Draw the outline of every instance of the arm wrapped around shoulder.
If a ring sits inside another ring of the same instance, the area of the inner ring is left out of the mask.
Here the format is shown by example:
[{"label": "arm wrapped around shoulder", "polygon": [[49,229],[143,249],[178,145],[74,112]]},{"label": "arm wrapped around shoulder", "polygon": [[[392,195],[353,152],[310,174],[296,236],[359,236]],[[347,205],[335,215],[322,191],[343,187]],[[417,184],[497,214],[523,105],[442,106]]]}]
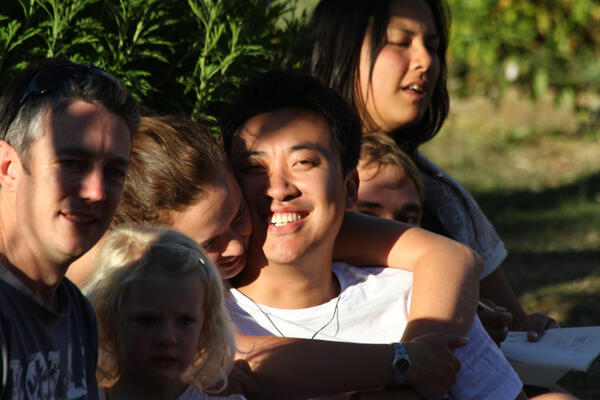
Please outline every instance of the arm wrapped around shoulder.
[{"label": "arm wrapped around shoulder", "polygon": [[408,340],[424,334],[438,331],[461,336],[467,332],[475,316],[479,294],[479,283],[483,265],[481,258],[469,247],[437,234],[403,223],[369,216],[352,212],[346,212],[340,232],[337,237],[334,252],[334,259],[347,262],[357,266],[384,266],[412,271],[414,275],[413,280],[413,292],[409,318],[411,322],[402,339]]}]

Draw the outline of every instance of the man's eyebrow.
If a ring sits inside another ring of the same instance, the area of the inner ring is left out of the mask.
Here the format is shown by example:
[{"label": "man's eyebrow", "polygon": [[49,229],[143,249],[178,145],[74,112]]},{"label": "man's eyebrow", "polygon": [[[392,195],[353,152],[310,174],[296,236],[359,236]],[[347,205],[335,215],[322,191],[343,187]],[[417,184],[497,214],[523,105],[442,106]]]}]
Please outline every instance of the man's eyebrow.
[{"label": "man's eyebrow", "polygon": [[381,204],[376,202],[358,200],[358,201],[356,205],[358,207],[370,208],[369,209],[381,208]]},{"label": "man's eyebrow", "polygon": [[[311,150],[316,151],[325,155],[327,154],[327,149],[319,144],[309,143],[300,143],[289,148],[287,152],[291,153],[304,150]],[[251,150],[247,150],[242,152],[237,157],[242,159],[246,158],[257,157],[261,157],[266,155],[266,151]]]},{"label": "man's eyebrow", "polygon": [[128,167],[130,165],[130,161],[129,158],[118,156],[119,157],[115,157],[110,161],[112,162],[119,165],[124,167]]},{"label": "man's eyebrow", "polygon": [[307,150],[311,150],[316,151],[323,154],[327,154],[328,153],[327,149],[322,146],[318,144],[312,143],[300,143],[300,144],[292,146],[289,150],[288,152],[290,153],[298,151]]},{"label": "man's eyebrow", "polygon": [[242,159],[249,158],[257,156],[264,156],[265,154],[266,153],[262,151],[248,150],[246,151],[244,151],[238,154],[236,158],[240,158]]},{"label": "man's eyebrow", "polygon": [[[85,148],[80,146],[74,145],[70,145],[56,149],[57,156],[72,156],[83,157],[87,158],[90,157],[94,157],[96,153]],[[130,163],[129,157],[115,156],[110,161],[127,167]]]}]

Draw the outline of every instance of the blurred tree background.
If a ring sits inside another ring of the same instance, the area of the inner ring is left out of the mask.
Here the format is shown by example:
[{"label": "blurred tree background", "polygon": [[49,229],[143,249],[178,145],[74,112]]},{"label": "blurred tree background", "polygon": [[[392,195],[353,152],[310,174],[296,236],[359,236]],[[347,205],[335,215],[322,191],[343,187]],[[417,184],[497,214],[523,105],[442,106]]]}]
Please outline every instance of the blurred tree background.
[{"label": "blurred tree background", "polygon": [[598,100],[598,91],[600,87],[600,2],[596,0],[549,0],[538,2],[526,0],[449,0],[453,18],[449,63],[455,86],[454,94],[467,95],[482,93],[497,99],[508,87],[515,87],[527,92],[533,99],[539,99],[551,92],[557,102],[584,112],[581,117],[590,117],[585,112],[599,113],[600,107]]},{"label": "blurred tree background", "polygon": [[[477,199],[503,239],[510,254],[503,265],[526,310],[548,313],[565,326],[600,325],[600,56],[600,0],[447,0],[452,16],[449,58],[451,113],[440,134],[421,150],[466,186]],[[300,54],[295,44],[317,0],[0,0],[0,93],[13,73],[40,57],[65,56],[77,62],[97,64],[124,81],[143,104],[161,112],[169,112],[214,122],[222,107],[245,77],[274,67],[298,65]],[[585,374],[571,373],[560,382],[580,399],[600,399],[600,360]]]}]

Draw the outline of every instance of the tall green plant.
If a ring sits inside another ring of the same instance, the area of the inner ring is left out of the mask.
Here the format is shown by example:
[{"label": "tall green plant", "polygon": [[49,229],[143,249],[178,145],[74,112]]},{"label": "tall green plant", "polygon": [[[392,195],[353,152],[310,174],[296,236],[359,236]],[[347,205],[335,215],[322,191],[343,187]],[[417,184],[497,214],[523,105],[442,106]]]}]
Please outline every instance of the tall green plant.
[{"label": "tall green plant", "polygon": [[214,97],[219,86],[214,85],[214,80],[218,80],[221,85],[231,82],[235,78],[227,75],[228,69],[240,56],[259,55],[266,55],[260,46],[240,43],[240,34],[242,30],[242,24],[227,14],[225,0],[187,0],[195,19],[200,36],[191,43],[190,54],[195,60],[191,75],[179,76],[179,81],[184,85],[186,94],[193,91],[194,101],[191,113],[192,118],[215,118],[206,112],[207,103],[222,100]]},{"label": "tall green plant", "polygon": [[2,0],[0,35],[0,89],[15,71],[22,68],[30,61],[41,57],[65,56],[75,61],[91,63],[107,69],[121,79],[144,104],[161,112],[174,112],[198,119],[214,120],[223,104],[229,100],[239,83],[250,75],[284,63],[294,64],[294,56],[290,47],[304,21],[294,15],[295,1],[275,0],[203,0],[173,1],[151,0]]},{"label": "tall green plant", "polygon": [[70,1],[56,0],[37,0],[31,1],[30,5],[37,5],[46,15],[40,20],[38,35],[45,45],[41,48],[45,57],[55,57],[59,55],[68,55],[77,60],[82,58],[81,54],[91,49],[98,40],[97,35],[101,27],[100,22],[85,13],[97,0]]},{"label": "tall green plant", "polygon": [[3,8],[0,14],[0,85],[4,84],[14,72],[25,67],[28,64],[26,59],[21,58],[21,54],[29,52],[33,45],[29,45],[29,41],[38,34],[39,29],[30,24],[36,1],[32,0],[28,3],[23,0],[18,0],[18,2],[9,7]]},{"label": "tall green plant", "polygon": [[168,30],[178,22],[172,16],[169,8],[163,0],[119,0],[106,3],[102,15],[104,15],[103,22],[106,32],[99,36],[96,51],[96,64],[112,72],[122,80],[138,97],[143,99],[155,90],[155,85],[161,64],[166,65],[173,54],[174,41]]},{"label": "tall green plant", "polygon": [[95,18],[91,17],[91,9],[98,0],[81,0],[70,2],[55,0],[18,0],[7,5],[0,17],[3,22],[0,28],[0,71],[1,75],[0,84],[4,84],[13,73],[27,65],[29,61],[45,57],[55,57],[61,55],[69,57],[75,61],[82,61],[86,59],[88,54],[93,51],[101,25]]},{"label": "tall green plant", "polygon": [[11,20],[6,16],[0,14],[0,71],[2,71],[2,80],[7,76],[13,73],[24,66],[22,62],[11,65],[6,62],[18,49],[24,45],[27,40],[37,34],[37,29],[23,29],[23,24],[19,21],[15,20]]},{"label": "tall green plant", "polygon": [[254,0],[248,0],[244,2],[229,0],[188,0],[200,35],[192,44],[187,54],[193,61],[192,75],[180,76],[180,81],[185,87],[185,93],[193,93],[192,117],[213,120],[218,113],[219,105],[228,101],[233,89],[247,76],[274,66],[280,66],[287,58],[286,38],[295,37],[298,29],[292,14],[295,8],[295,2]]}]

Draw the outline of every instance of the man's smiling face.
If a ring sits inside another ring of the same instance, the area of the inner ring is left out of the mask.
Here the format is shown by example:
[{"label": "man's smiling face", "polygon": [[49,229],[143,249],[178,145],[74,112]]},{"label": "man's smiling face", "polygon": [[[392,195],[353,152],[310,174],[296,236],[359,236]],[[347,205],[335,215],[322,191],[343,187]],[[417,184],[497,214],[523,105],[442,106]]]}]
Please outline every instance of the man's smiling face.
[{"label": "man's smiling face", "polygon": [[329,125],[323,117],[314,112],[295,109],[284,109],[273,112],[258,114],[252,118],[238,131],[233,139],[230,157],[238,180],[246,198],[252,215],[254,229],[251,242],[254,255],[261,247],[269,264],[292,264],[313,253],[314,248],[330,258],[333,244],[341,223],[344,211],[348,208],[347,191],[349,182],[354,183],[355,174],[349,173],[347,177],[343,176],[339,153],[332,136]]},{"label": "man's smiling face", "polygon": [[105,232],[113,216],[122,192],[125,175],[128,167],[131,145],[131,137],[125,121],[101,105],[92,104],[81,100],[76,100],[59,113],[46,112],[38,129],[44,129],[44,133],[32,145],[29,156],[28,169],[20,165],[16,186],[17,221],[23,234],[30,239],[32,250],[39,257],[62,263],[80,256],[93,246]]}]

